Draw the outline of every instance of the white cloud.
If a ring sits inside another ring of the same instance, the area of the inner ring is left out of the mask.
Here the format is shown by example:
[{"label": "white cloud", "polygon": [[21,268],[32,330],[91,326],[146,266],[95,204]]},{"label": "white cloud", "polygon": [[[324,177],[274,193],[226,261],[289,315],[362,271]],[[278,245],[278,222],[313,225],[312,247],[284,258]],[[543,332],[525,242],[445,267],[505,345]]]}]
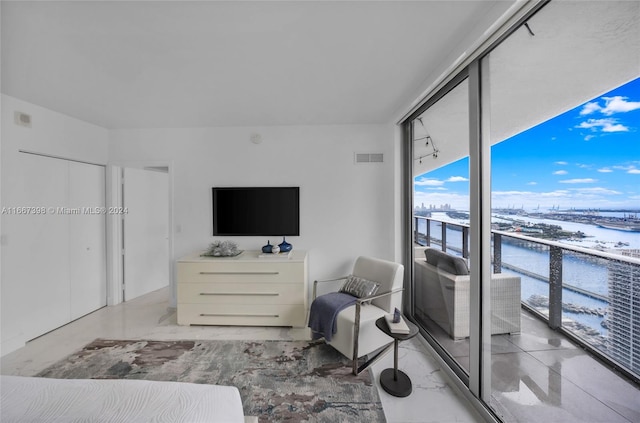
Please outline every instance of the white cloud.
[{"label": "white cloud", "polygon": [[528,181],[527,185],[533,186],[537,185],[537,182],[533,181],[529,182]]},{"label": "white cloud", "polygon": [[469,179],[461,176],[452,176],[445,181],[448,182],[465,182],[469,181]]},{"label": "white cloud", "polygon": [[640,174],[640,169],[638,169],[635,165],[631,165],[627,166],[617,165],[618,166],[613,166],[614,169],[624,171],[629,174]]},{"label": "white cloud", "polygon": [[611,173],[614,171],[608,168],[602,168],[597,170],[597,171],[601,173]]},{"label": "white cloud", "polygon": [[600,187],[586,187],[582,188],[575,188],[568,190],[559,190],[542,192],[522,191],[497,191],[492,193],[492,206],[495,208],[510,205],[523,206],[531,209],[557,207],[566,208],[570,207],[585,208],[637,207],[637,200],[640,199],[640,194],[635,199],[631,196],[623,195],[616,191]]},{"label": "white cloud", "polygon": [[529,197],[533,198],[544,197],[564,197],[570,195],[570,190],[555,190],[557,191],[545,192],[517,191],[493,191],[491,196],[498,197]]},{"label": "white cloud", "polygon": [[579,179],[581,178],[577,178],[575,179],[561,180],[560,183],[571,184],[591,183],[594,183],[598,181],[595,179],[589,178],[585,178]]},{"label": "white cloud", "polygon": [[576,126],[576,128],[585,129],[589,129],[593,131],[612,132],[628,132],[629,128],[621,124],[619,124],[617,120],[612,118],[605,118],[603,119],[589,119],[583,122]]},{"label": "white cloud", "polygon": [[603,132],[628,132],[629,128],[621,124],[615,124],[613,125],[605,125],[602,129]]},{"label": "white cloud", "polygon": [[579,114],[582,116],[590,115],[596,113],[600,113],[606,116],[610,116],[619,113],[624,113],[639,109],[640,109],[640,102],[634,101],[628,101],[628,97],[618,96],[612,97],[602,97],[606,105],[603,107],[596,101],[590,102],[585,104]]},{"label": "white cloud", "polygon": [[539,193],[535,194],[544,197],[550,197],[554,198],[559,197],[565,197],[569,195],[571,191],[565,190],[557,190],[555,191]]},{"label": "white cloud", "polygon": [[552,173],[555,175],[564,175],[568,174],[568,171],[564,170],[559,170]]},{"label": "white cloud", "polygon": [[582,107],[584,108],[580,111],[580,115],[585,116],[583,115],[588,115],[602,110],[601,106],[596,102],[589,102]]},{"label": "white cloud", "polygon": [[558,161],[553,164],[560,165],[568,165],[568,162],[564,161]]},{"label": "white cloud", "polygon": [[492,194],[494,196],[505,196],[524,195],[532,195],[535,193],[528,191],[493,191]]},{"label": "white cloud", "polygon": [[444,185],[444,181],[443,181],[436,179],[430,179],[422,178],[418,180],[413,183],[417,186],[440,186]]},{"label": "white cloud", "polygon": [[599,109],[602,113],[608,116],[612,115],[616,113],[623,113],[635,110],[640,109],[640,102],[627,101],[628,97],[615,96],[613,97],[603,97],[606,103],[605,107]]},{"label": "white cloud", "polygon": [[588,135],[583,138],[585,139],[583,140],[588,141],[592,139],[595,138],[595,135]]},{"label": "white cloud", "polygon": [[601,187],[595,187],[591,188],[583,188],[575,189],[572,191],[584,194],[610,195],[619,195],[623,193],[616,191]]}]

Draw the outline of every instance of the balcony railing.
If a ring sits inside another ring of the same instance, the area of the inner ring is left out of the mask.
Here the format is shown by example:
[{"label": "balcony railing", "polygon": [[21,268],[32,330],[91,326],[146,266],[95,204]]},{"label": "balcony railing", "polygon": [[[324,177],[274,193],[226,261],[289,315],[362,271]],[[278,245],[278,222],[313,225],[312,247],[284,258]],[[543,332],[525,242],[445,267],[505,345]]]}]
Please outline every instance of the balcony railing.
[{"label": "balcony railing", "polygon": [[[551,328],[559,331],[637,383],[640,381],[640,257],[640,251],[623,251],[623,255],[570,245],[511,232],[492,230],[492,261],[494,273],[500,273],[504,270],[520,275],[522,280],[521,306],[548,323]],[[469,226],[421,216],[414,216],[414,243],[424,246],[438,245],[443,250],[469,259]]]}]

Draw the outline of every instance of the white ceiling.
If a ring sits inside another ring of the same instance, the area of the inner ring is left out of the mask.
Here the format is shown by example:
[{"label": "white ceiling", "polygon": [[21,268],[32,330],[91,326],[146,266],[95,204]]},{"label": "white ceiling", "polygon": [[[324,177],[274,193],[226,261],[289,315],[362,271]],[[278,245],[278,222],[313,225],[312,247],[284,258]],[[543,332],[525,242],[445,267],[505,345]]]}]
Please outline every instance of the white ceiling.
[{"label": "white ceiling", "polygon": [[389,123],[421,93],[472,39],[477,38],[514,3],[512,1],[321,1],[257,2],[189,1],[68,1],[1,1],[2,93],[108,128],[126,128]]}]

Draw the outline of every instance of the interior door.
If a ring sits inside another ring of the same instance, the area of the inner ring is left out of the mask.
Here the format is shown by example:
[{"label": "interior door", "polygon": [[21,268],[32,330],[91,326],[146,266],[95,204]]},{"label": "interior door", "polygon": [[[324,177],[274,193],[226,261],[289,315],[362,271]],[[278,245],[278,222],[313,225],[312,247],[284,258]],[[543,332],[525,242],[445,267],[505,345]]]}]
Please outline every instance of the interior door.
[{"label": "interior door", "polygon": [[[2,266],[8,266],[9,274],[2,274],[9,279],[1,282],[12,287],[9,309],[17,308],[16,313],[11,313],[13,322],[18,321],[24,332],[23,336],[28,340],[70,322],[70,297],[68,248],[69,244],[69,217],[67,206],[68,180],[68,161],[28,154],[20,154],[22,178],[12,182],[20,185],[19,193],[20,197],[15,199],[15,205],[44,209],[46,213],[31,213],[10,215],[8,256]],[[3,288],[3,297],[7,294]]]},{"label": "interior door", "polygon": [[70,277],[71,315],[72,320],[80,317],[106,305],[106,283],[105,198],[105,167],[75,162],[69,162],[69,207],[73,209],[79,209],[80,213],[69,216],[69,247]]},{"label": "interior door", "polygon": [[141,169],[125,168],[124,173],[123,207],[124,225],[124,300],[127,301],[169,285],[169,194],[168,173]]}]

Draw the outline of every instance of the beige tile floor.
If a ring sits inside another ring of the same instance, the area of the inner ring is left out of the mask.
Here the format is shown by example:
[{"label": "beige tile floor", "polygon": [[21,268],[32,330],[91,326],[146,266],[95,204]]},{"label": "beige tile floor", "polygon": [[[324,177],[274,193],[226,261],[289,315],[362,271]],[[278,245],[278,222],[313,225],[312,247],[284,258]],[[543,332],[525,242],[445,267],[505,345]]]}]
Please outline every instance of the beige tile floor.
[{"label": "beige tile floor", "polygon": [[[186,327],[177,325],[175,310],[168,308],[168,289],[163,289],[123,304],[104,308],[29,342],[26,346],[2,357],[0,370],[1,374],[32,376],[48,366],[76,351],[96,338],[173,340],[178,339],[300,340],[309,339],[308,329],[241,327]],[[393,355],[389,354],[372,367],[388,423],[429,422],[478,422],[482,420],[479,416],[453,386],[419,339],[415,339],[401,343],[399,354],[399,367],[411,376],[414,392],[407,398],[397,398],[389,395],[380,388],[378,378],[381,370],[393,366]]]}]

